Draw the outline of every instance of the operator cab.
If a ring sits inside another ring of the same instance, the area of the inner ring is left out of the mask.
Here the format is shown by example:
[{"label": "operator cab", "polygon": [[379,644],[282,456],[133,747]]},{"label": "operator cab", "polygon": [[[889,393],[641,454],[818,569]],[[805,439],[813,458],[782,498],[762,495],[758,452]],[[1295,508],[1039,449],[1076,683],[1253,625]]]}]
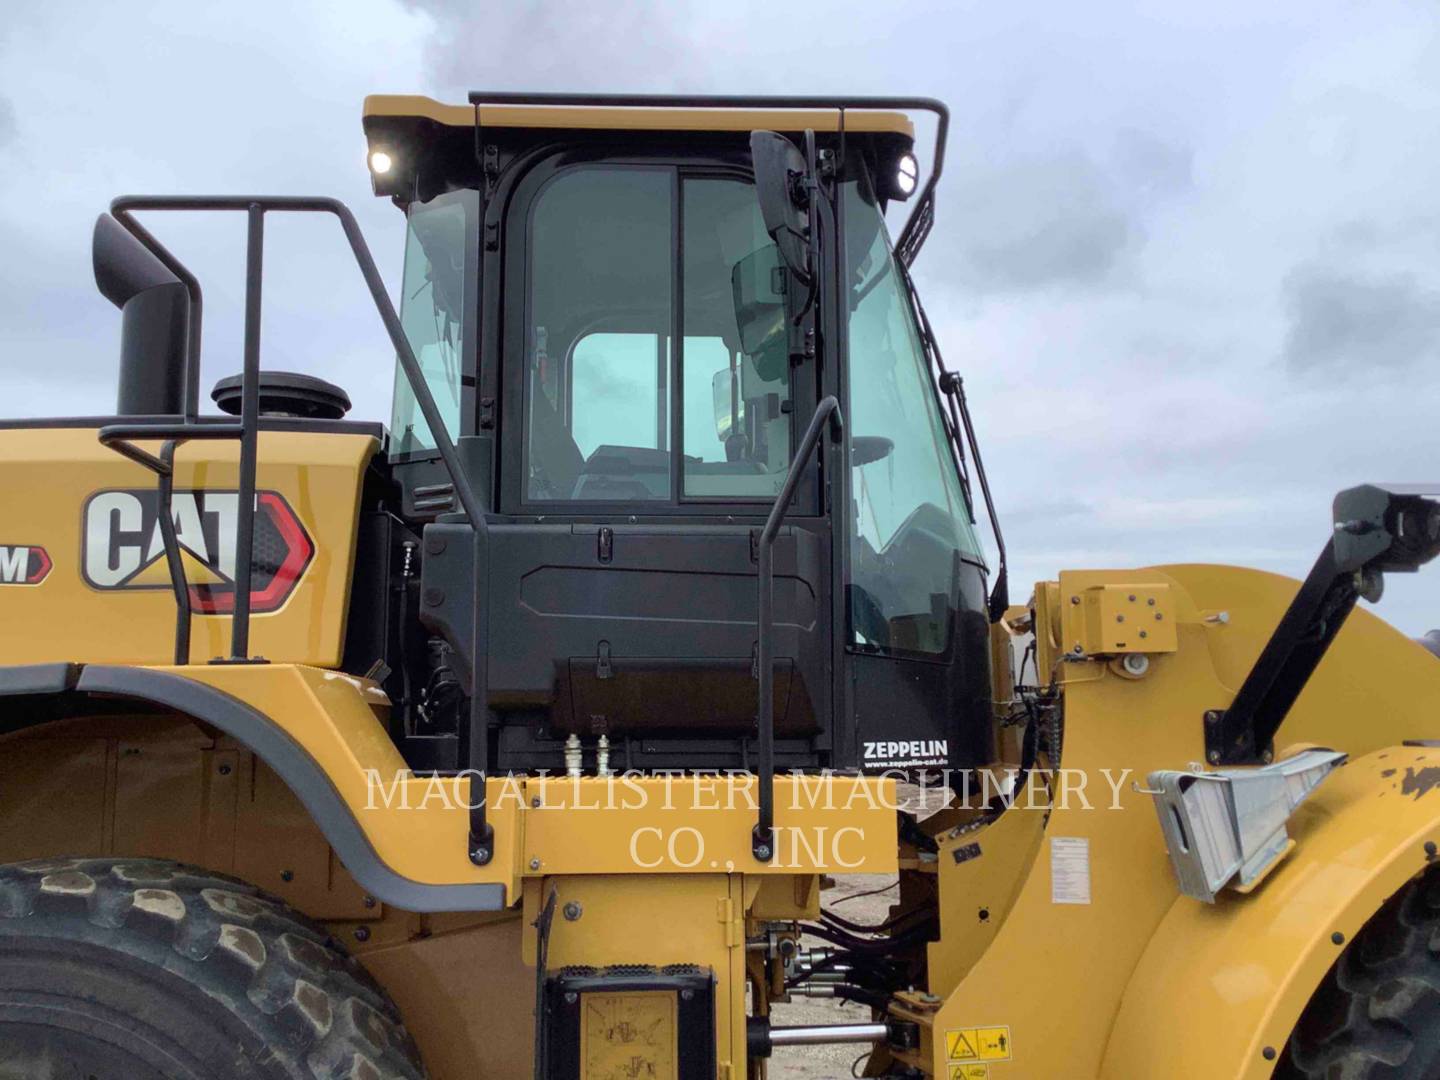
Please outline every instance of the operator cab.
[{"label": "operator cab", "polygon": [[[410,591],[424,631],[392,634],[382,643],[404,728],[400,742],[415,767],[453,767],[475,757],[463,743],[483,730],[491,769],[557,769],[578,740],[588,768],[602,748],[612,768],[754,768],[757,732],[757,568],[762,531],[797,459],[800,471],[774,542],[773,709],[777,767],[862,769],[983,766],[993,756],[986,571],[974,524],[957,411],[947,413],[928,329],[884,225],[887,206],[915,189],[912,123],[901,113],[851,108],[740,110],[489,103],[456,108],[417,98],[369,98],[365,118],[374,185],[408,215],[401,322],[488,519],[480,559],[405,376],[398,372],[388,462],[400,510],[369,531],[372,560],[392,568],[405,544],[424,553]],[[812,417],[833,396],[845,436],[796,459]],[[488,710],[484,724],[467,726],[465,708],[479,681]],[[484,638],[485,671],[470,671],[476,633]]]}]

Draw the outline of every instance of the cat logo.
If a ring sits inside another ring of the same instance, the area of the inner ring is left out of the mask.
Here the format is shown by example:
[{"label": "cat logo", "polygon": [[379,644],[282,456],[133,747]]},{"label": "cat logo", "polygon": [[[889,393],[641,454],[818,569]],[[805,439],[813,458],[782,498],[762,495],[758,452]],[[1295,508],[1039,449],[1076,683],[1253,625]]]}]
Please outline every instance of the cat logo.
[{"label": "cat logo", "polygon": [[30,545],[0,545],[0,585],[38,585],[48,576],[53,564],[44,547]]},{"label": "cat logo", "polygon": [[[169,590],[171,583],[159,521],[159,494],[152,490],[105,490],[92,495],[85,504],[82,561],[82,574],[88,585],[101,590]],[[172,518],[194,612],[201,614],[223,614],[233,611],[239,498],[235,490],[176,490],[172,496]],[[277,610],[292,592],[315,553],[313,542],[293,510],[277,491],[256,492],[251,585],[251,611],[258,614]]]}]

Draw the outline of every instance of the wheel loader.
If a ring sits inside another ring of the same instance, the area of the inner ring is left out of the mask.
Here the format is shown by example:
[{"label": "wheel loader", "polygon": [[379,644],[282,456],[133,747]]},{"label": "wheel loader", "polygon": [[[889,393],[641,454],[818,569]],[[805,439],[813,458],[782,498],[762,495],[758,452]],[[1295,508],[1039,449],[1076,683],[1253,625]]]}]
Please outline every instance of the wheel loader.
[{"label": "wheel loader", "polygon": [[[329,198],[248,195],[118,197],[93,234],[96,285],[122,313],[115,415],[0,421],[0,1078],[111,1080],[734,1080],[787,1076],[800,1046],[841,1047],[856,1076],[955,1080],[1440,1077],[1440,659],[1356,605],[1440,553],[1440,487],[1368,483],[1339,493],[1305,581],[1221,565],[1063,569],[1012,604],[999,525],[959,373],[946,364],[910,272],[932,228],[949,127],[945,105],[923,98],[477,94],[459,106],[406,95],[368,98],[363,121],[372,187],[407,218],[401,292],[393,302],[350,209]],[[266,223],[296,213],[334,219],[337,281],[354,263],[374,300],[376,347],[396,359],[391,423],[352,420],[343,386],[266,366],[261,338]],[[203,288],[170,247],[193,214],[225,215],[246,230],[243,351],[235,375],[201,386]],[[853,874],[892,897],[875,919],[830,901]],[[794,1023],[793,1003],[814,997],[846,1005],[831,1024]],[[918,167],[916,121],[936,140]]]}]

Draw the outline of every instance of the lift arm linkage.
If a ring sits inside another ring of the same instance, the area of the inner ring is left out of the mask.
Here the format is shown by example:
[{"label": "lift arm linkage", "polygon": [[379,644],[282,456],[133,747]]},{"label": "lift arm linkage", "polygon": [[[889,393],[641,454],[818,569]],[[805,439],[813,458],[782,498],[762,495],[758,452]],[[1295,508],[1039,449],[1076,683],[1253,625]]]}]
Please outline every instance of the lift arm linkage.
[{"label": "lift arm linkage", "polygon": [[1413,572],[1440,553],[1440,485],[1364,485],[1342,491],[1334,500],[1334,532],[1229,707],[1205,712],[1206,760],[1212,765],[1257,764],[1272,760],[1274,736],[1359,599],[1379,600],[1385,572]]}]

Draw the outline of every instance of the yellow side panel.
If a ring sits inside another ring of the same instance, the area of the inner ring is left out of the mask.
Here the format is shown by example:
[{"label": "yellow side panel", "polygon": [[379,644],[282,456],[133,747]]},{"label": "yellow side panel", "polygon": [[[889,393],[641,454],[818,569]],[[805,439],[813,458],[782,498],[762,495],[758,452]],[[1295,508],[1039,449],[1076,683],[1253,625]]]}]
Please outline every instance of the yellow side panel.
[{"label": "yellow side panel", "polygon": [[[19,547],[43,549],[52,565],[37,584],[0,582],[0,662],[7,665],[61,661],[138,664],[172,663],[176,609],[164,562],[154,541],[153,511],[135,527],[117,510],[112,518],[89,507],[100,493],[132,493],[147,500],[157,484],[154,474],[99,444],[95,428],[0,429],[0,556]],[[251,617],[251,653],[271,660],[334,667],[340,663],[354,555],[361,481],[378,440],[361,433],[261,432],[257,490],[276,493],[293,514],[314,552],[298,566],[299,580],[274,610]],[[176,492],[233,493],[238,485],[238,442],[193,442],[177,451]],[[199,664],[229,653],[230,617],[198,614],[193,620],[191,661]],[[98,585],[86,575],[86,546],[105,542],[111,549],[91,552],[91,560],[139,559],[141,568],[121,585]],[[217,558],[224,522],[218,515],[202,514],[192,522],[195,543]],[[207,563],[186,553],[187,574],[198,585],[217,581]],[[104,517],[111,528],[102,538],[95,523]],[[87,541],[86,516],[93,522]]]},{"label": "yellow side panel", "polygon": [[1370,915],[1432,861],[1424,845],[1440,837],[1440,794],[1420,784],[1413,795],[1404,790],[1404,779],[1433,768],[1435,750],[1399,746],[1374,752],[1350,763],[1326,781],[1292,818],[1289,827],[1298,847],[1250,897],[1223,895],[1214,906],[1180,897],[1170,909],[1133,974],[1109,1042],[1101,1076],[1109,1080],[1162,1074],[1170,1062],[1185,1061],[1187,1076],[1267,1078],[1314,988]]},{"label": "yellow side panel", "polygon": [[776,852],[772,860],[760,864],[751,853],[751,831],[756,822],[758,800],[754,778],[698,774],[690,777],[529,778],[525,783],[527,809],[523,861],[530,874],[716,873],[737,871],[750,874],[893,873],[897,870],[895,780],[885,777],[776,775],[774,786]]},{"label": "yellow side panel", "polygon": [[[1204,712],[1228,706],[1295,592],[1294,580],[1240,568],[1190,565],[1129,571],[1075,571],[1036,588],[1041,679],[1058,679],[1064,692],[1063,768],[1039,847],[990,946],[971,963],[980,931],[949,941],[950,929],[1003,890],[976,896],[986,861],[999,853],[985,838],[1009,818],[1022,833],[1024,802],[975,838],[983,855],[938,875],[946,936],[933,950],[932,991],[946,998],[937,1010],[911,1010],[922,1026],[920,1054],[896,1054],[941,1078],[973,1063],[969,1054],[951,1058],[947,1033],[1005,1028],[1010,1058],[988,1060],[989,1080],[1068,1076],[1113,1078],[1262,1076],[1272,1067],[1261,1051],[1284,1037],[1334,954],[1333,931],[1349,937],[1408,874],[1421,870],[1434,809],[1402,800],[1392,784],[1417,762],[1397,757],[1397,743],[1433,737],[1440,704],[1440,661],[1363,608],[1350,617],[1278,734],[1277,751],[1299,744],[1327,745],[1351,754],[1351,763],[1324,783],[1290,821],[1298,849],[1247,897],[1226,894],[1213,906],[1179,896],[1145,777],[1205,759]],[[1143,678],[1125,678],[1108,659],[1064,658],[1075,643],[1059,632],[1085,589],[1122,585],[1116,596],[1173,605],[1177,650],[1151,654]],[[1248,1028],[1227,1030],[1242,1014],[1252,1018]],[[1025,836],[1007,836],[1005,843],[1030,844]]]},{"label": "yellow side panel", "polygon": [[512,899],[518,894],[517,866],[522,845],[519,788],[498,777],[487,780],[488,817],[495,829],[495,858],[485,867],[474,866],[466,855],[471,781],[469,776],[434,779],[411,775],[375,711],[388,707],[388,699],[373,683],[333,672],[280,664],[257,665],[210,665],[168,669],[172,673],[224,691],[274,720],[315,760],[348,805],[379,859],[398,874],[424,884],[503,883]]}]

